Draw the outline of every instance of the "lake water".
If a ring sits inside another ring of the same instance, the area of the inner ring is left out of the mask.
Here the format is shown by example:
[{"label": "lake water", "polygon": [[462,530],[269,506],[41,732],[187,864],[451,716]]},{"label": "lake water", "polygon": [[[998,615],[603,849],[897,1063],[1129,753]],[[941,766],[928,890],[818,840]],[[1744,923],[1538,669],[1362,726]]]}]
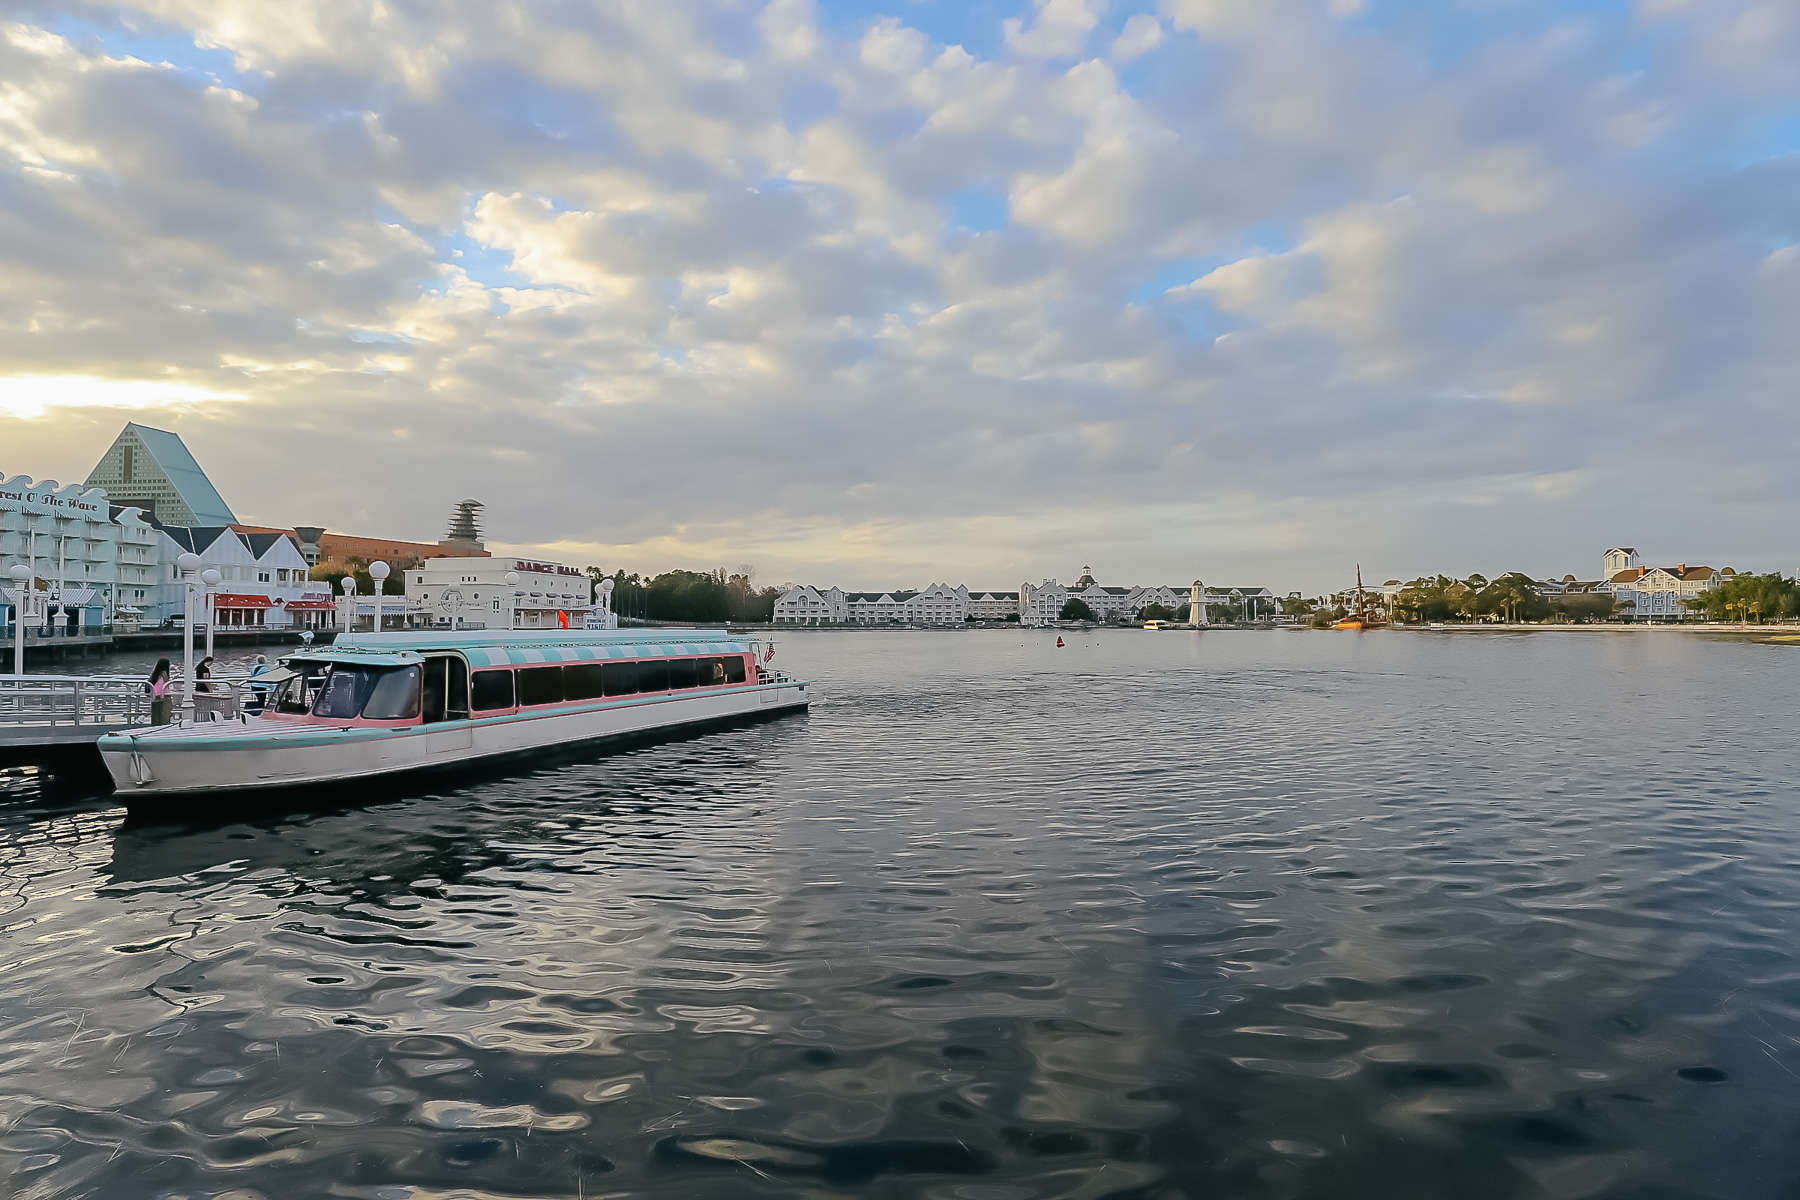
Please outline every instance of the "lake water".
[{"label": "lake water", "polygon": [[22,1197],[944,1197],[1768,1197],[1800,1189],[1800,648],[1660,634],[1145,633],[1050,634],[798,633],[782,641],[777,665],[819,681],[812,714],[504,777],[392,786],[337,808],[271,814],[245,801],[186,824],[153,824],[106,801],[44,798],[29,775],[0,779],[0,1194]]}]

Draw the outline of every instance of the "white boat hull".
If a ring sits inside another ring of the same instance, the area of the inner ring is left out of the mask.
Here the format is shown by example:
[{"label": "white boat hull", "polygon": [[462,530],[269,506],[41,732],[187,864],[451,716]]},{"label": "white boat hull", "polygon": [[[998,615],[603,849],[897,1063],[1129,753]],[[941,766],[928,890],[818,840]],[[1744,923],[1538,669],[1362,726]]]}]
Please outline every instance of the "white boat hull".
[{"label": "white boat hull", "polygon": [[288,724],[268,720],[169,727],[101,738],[98,749],[117,789],[128,802],[138,798],[306,786],[438,768],[606,740],[805,710],[809,702],[805,683],[782,682],[516,714],[395,729],[336,727],[326,724]]}]

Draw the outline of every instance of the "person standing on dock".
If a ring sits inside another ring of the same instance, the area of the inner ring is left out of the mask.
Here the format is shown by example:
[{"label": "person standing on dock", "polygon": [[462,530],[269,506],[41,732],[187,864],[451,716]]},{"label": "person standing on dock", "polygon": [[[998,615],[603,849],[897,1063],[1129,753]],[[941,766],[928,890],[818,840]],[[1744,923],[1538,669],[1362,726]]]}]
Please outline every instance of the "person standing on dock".
[{"label": "person standing on dock", "polygon": [[246,710],[253,713],[260,713],[266,704],[268,684],[259,685],[255,681],[257,677],[270,671],[270,667],[266,655],[258,654],[249,673]]},{"label": "person standing on dock", "polygon": [[166,657],[158,660],[145,684],[145,691],[151,698],[151,725],[165,725],[171,723],[173,703],[170,660]]}]

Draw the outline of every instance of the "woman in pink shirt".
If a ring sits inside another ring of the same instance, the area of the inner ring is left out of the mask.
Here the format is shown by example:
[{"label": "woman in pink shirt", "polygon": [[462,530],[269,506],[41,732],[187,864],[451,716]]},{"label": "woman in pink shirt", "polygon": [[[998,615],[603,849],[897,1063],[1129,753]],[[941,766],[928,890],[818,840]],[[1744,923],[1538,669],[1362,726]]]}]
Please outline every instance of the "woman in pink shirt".
[{"label": "woman in pink shirt", "polygon": [[156,725],[165,725],[172,722],[173,697],[171,679],[171,665],[169,659],[161,658],[156,663],[145,685],[145,691],[151,698],[151,724]]}]

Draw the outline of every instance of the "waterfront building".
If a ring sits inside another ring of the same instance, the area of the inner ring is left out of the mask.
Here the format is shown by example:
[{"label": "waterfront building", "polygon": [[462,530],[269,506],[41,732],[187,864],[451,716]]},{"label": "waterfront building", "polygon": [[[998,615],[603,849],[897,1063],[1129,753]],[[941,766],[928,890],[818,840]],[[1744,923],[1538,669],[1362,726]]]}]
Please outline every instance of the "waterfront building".
[{"label": "waterfront building", "polygon": [[[972,591],[964,585],[933,583],[919,591],[852,592],[801,585],[790,586],[775,602],[772,619],[777,624],[824,625],[838,624],[954,626],[972,621],[1017,621],[1024,626],[1056,625],[1068,600],[1082,599],[1102,622],[1134,621],[1143,610],[1155,604],[1179,613],[1188,603],[1189,588],[1164,585],[1111,586],[1099,584],[1087,567],[1074,586],[1069,588],[1050,578],[1038,584],[1023,583],[1017,591]],[[1204,604],[1242,607],[1261,620],[1276,612],[1273,593],[1265,587],[1205,591]]]},{"label": "waterfront building", "polygon": [[103,488],[111,504],[138,507],[147,516],[164,525],[191,527],[235,525],[235,516],[177,434],[134,423],[127,423],[86,479],[86,486]]},{"label": "waterfront building", "polygon": [[924,589],[908,598],[904,606],[905,618],[908,623],[931,626],[959,626],[966,623],[969,613],[969,593],[964,585],[953,587],[945,583],[931,583]]},{"label": "waterfront building", "polygon": [[[565,614],[571,628],[587,627],[591,618],[602,623],[601,628],[616,627],[617,620],[608,603],[594,604],[592,582],[582,571],[559,563],[485,556],[431,558],[403,572],[406,605],[415,607],[433,625],[451,628],[472,628],[559,629]],[[402,597],[389,595],[383,602],[395,604],[394,612],[401,611]],[[506,579],[510,572],[518,577],[514,583]]]},{"label": "waterfront building", "polygon": [[1676,621],[1693,616],[1682,602],[1694,599],[1734,577],[1736,573],[1730,566],[1717,570],[1709,566],[1682,563],[1672,567],[1645,567],[1634,547],[1612,547],[1603,552],[1603,581],[1594,590],[1613,595],[1619,615],[1634,621]]},{"label": "waterfront building", "polygon": [[329,582],[308,580],[308,567],[291,536],[277,533],[242,534],[230,526],[166,527],[158,528],[160,589],[156,602],[147,612],[148,623],[161,624],[184,613],[184,583],[175,564],[180,554],[190,552],[199,556],[204,566],[218,570],[221,578],[212,595],[212,609],[219,628],[318,629],[334,627],[334,606]]},{"label": "waterfront building", "polygon": [[1181,589],[1164,585],[1134,587],[1127,598],[1125,608],[1128,613],[1135,617],[1148,607],[1157,606],[1179,613],[1189,602],[1191,589]]},{"label": "waterfront building", "polygon": [[[117,623],[136,624],[158,598],[160,558],[156,531],[138,507],[114,504],[103,489],[48,480],[34,484],[30,476],[7,476],[0,471],[0,569],[20,562],[32,567],[37,590],[51,594],[56,619],[76,628]],[[15,605],[14,587],[3,589],[4,624],[12,625]]]},{"label": "waterfront building", "polygon": [[908,590],[898,590],[890,592],[853,592],[845,594],[850,623],[876,625],[904,624],[905,603],[918,593]]},{"label": "waterfront building", "polygon": [[1069,597],[1068,589],[1061,585],[1054,579],[1048,579],[1039,584],[1022,583],[1019,593],[1019,607],[1020,625],[1028,627],[1054,626],[1059,620],[1062,609]]},{"label": "waterfront building", "polygon": [[1673,567],[1635,567],[1618,573],[1607,580],[1607,588],[1614,597],[1620,615],[1634,621],[1676,621],[1692,616],[1683,601],[1697,598],[1736,574],[1729,568],[1717,571],[1708,566],[1680,564]]},{"label": "waterfront building", "polygon": [[772,621],[777,624],[816,625],[843,624],[849,622],[849,610],[846,595],[840,588],[817,589],[809,586],[799,585],[788,588],[774,603]]},{"label": "waterfront building", "polygon": [[978,621],[1004,621],[1019,616],[1019,593],[1015,591],[973,591],[969,593],[969,616]]}]

